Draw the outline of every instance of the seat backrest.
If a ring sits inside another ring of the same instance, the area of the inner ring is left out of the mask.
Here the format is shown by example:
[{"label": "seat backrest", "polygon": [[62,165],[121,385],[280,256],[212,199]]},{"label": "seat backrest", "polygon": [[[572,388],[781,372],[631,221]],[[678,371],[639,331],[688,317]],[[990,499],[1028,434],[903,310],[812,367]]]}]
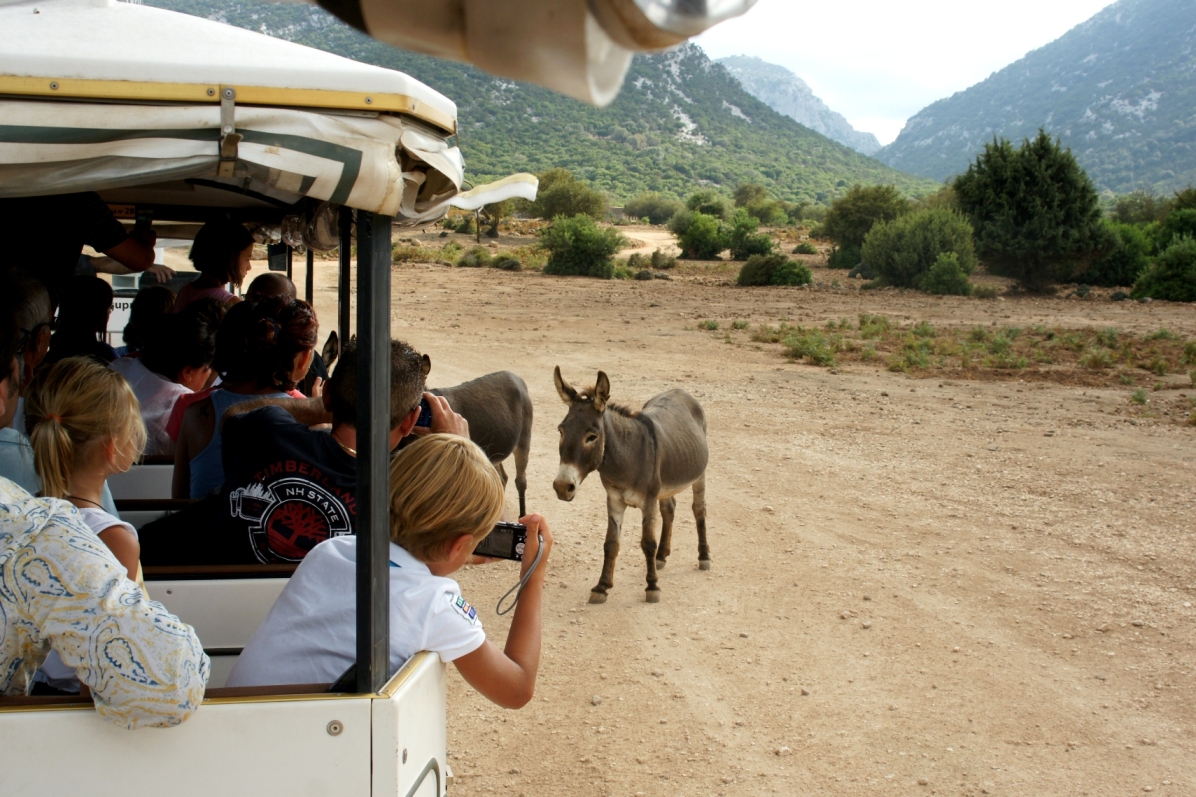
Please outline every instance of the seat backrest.
[{"label": "seat backrest", "polygon": [[108,485],[115,500],[130,499],[168,499],[172,498],[173,472],[173,464],[142,464],[134,466],[125,472],[112,475],[108,479]]}]

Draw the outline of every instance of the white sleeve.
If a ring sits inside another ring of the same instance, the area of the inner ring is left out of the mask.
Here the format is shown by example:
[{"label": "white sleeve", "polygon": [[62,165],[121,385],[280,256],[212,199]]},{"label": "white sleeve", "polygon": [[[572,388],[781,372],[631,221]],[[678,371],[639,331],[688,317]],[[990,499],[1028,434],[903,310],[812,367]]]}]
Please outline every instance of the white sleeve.
[{"label": "white sleeve", "polygon": [[476,610],[458,594],[446,589],[434,600],[428,626],[425,649],[436,652],[445,663],[449,663],[478,649],[487,639]]}]

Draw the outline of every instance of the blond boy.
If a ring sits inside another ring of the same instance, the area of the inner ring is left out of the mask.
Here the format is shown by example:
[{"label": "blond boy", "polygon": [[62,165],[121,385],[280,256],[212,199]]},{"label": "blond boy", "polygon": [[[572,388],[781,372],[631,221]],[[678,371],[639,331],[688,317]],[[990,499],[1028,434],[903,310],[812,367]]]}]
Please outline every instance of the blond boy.
[{"label": "blond boy", "polygon": [[[482,451],[466,438],[434,433],[397,454],[390,468],[390,667],[392,674],[417,651],[429,650],[454,663],[467,682],[492,701],[506,708],[520,708],[533,697],[541,649],[541,604],[544,578],[553,538],[545,519],[533,514],[521,520],[529,529],[521,576],[533,565],[542,535],[545,555],[523,590],[504,649],[487,640],[476,611],[465,601],[456,582],[448,577],[473,559],[473,549],[493,528],[503,511],[503,488],[499,476]],[[322,543],[309,553],[239,658],[228,679],[229,686],[334,682],[355,661],[355,599],[356,539],[341,536]]]}]

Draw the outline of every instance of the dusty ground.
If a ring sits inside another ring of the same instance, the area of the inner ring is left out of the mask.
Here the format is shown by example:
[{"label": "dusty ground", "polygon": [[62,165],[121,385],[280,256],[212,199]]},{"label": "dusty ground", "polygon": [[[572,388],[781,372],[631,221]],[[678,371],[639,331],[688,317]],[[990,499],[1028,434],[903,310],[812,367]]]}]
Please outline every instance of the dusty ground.
[{"label": "dusty ground", "polygon": [[[433,358],[432,385],[451,384],[502,368],[524,377],[537,404],[528,505],[551,519],[558,543],[551,561],[540,685],[533,703],[519,712],[498,711],[451,673],[449,731],[455,795],[724,795],[789,794],[1196,795],[1196,430],[1150,406],[1126,412],[1131,388],[1092,389],[1041,383],[920,380],[855,363],[830,371],[786,363],[773,348],[696,329],[701,319],[815,323],[866,312],[947,326],[1059,324],[1071,328],[1114,326],[1141,334],[1162,327],[1196,338],[1193,307],[1045,300],[981,301],[853,291],[730,288],[699,276],[641,283],[548,278],[538,274],[412,265],[396,268],[393,329]],[[559,502],[550,488],[557,466],[555,426],[565,414],[550,377],[557,363],[575,384],[589,383],[600,368],[610,373],[616,400],[635,405],[670,387],[689,389],[706,407],[711,453],[708,500],[714,571],[698,572],[693,518],[682,495],[673,555],[662,577],[663,603],[647,606],[633,509],[609,603],[592,607],[585,602],[600,572],[605,498],[595,475],[572,505]],[[513,566],[493,565],[461,573],[462,588],[500,644],[507,625],[492,608],[516,577]],[[331,329],[335,304],[331,263],[316,300]]]}]

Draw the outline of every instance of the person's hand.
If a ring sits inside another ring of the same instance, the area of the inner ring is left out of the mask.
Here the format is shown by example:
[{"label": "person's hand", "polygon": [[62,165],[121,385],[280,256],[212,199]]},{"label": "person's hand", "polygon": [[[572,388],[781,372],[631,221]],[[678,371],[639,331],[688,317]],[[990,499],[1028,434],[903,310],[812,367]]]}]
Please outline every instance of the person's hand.
[{"label": "person's hand", "polygon": [[145,273],[154,275],[159,283],[170,281],[175,275],[174,270],[164,265],[156,264],[145,270]]},{"label": "person's hand", "polygon": [[540,537],[543,537],[544,554],[534,577],[542,579],[546,570],[547,560],[554,542],[553,536],[545,518],[537,514],[530,514],[520,519],[520,523],[527,527],[527,535],[521,569],[521,577],[525,575],[535,562],[540,545]]},{"label": "person's hand", "polygon": [[322,397],[325,384],[324,378],[315,377],[312,384],[310,398],[318,398]]},{"label": "person's hand", "polygon": [[431,427],[415,427],[411,432],[417,436],[423,436],[429,434],[452,434],[469,439],[469,424],[465,418],[453,411],[447,399],[430,393],[424,393],[423,398],[428,401],[432,412]]},{"label": "person's hand", "polygon": [[502,560],[496,559],[498,558],[472,555],[466,563],[472,565],[483,565]]}]

